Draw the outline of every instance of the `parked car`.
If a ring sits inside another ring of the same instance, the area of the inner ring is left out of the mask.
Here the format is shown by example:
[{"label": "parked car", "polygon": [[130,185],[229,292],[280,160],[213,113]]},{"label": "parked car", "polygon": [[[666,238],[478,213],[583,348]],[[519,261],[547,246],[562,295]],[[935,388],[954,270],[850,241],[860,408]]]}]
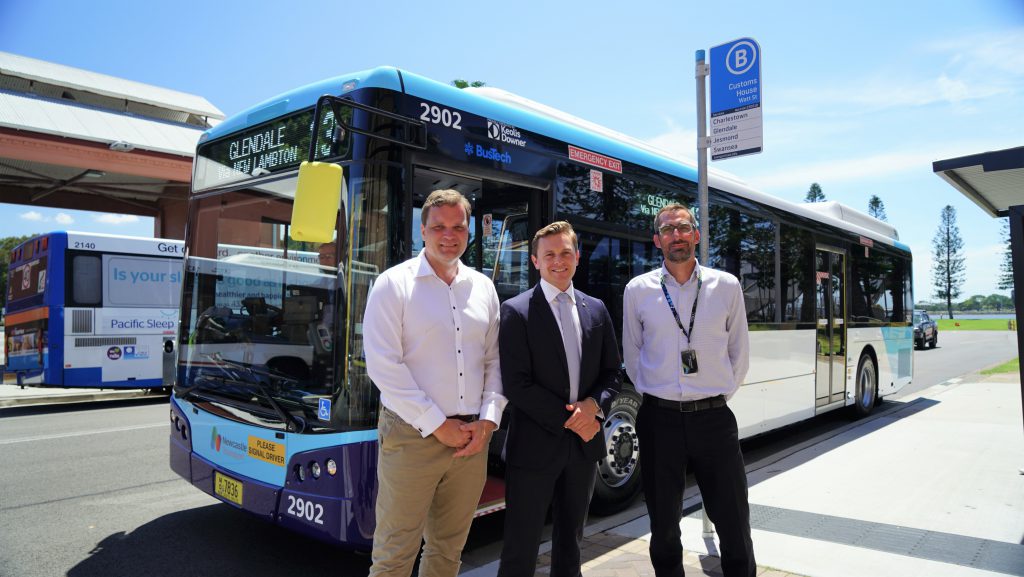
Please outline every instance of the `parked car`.
[{"label": "parked car", "polygon": [[938,328],[936,323],[924,310],[914,310],[913,315],[914,339],[915,347],[923,349],[927,343],[928,348],[936,348],[938,337]]}]

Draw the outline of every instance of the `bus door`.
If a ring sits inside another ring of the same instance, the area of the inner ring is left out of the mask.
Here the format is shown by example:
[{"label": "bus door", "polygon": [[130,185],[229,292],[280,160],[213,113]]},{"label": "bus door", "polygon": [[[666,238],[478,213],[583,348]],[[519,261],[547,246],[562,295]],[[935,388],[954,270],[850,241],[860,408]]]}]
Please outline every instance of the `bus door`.
[{"label": "bus door", "polygon": [[493,280],[501,301],[517,295],[531,286],[538,277],[532,270],[529,245],[533,234],[539,227],[542,190],[418,166],[415,170],[413,193],[413,217],[411,222],[412,254],[417,254],[424,248],[420,230],[422,205],[428,195],[437,189],[455,189],[469,199],[473,207],[468,246],[461,260]]},{"label": "bus door", "polygon": [[817,328],[816,333],[816,408],[844,400],[846,384],[846,358],[845,293],[845,253],[836,249],[818,246],[815,259]]}]

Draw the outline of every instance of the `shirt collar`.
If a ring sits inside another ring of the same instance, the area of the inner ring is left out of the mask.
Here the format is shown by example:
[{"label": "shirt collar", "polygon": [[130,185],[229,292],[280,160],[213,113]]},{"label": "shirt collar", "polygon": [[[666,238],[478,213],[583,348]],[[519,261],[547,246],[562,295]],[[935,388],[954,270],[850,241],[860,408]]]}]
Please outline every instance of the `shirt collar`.
[{"label": "shirt collar", "polygon": [[690,277],[686,282],[681,284],[677,282],[672,274],[668,270],[664,262],[661,268],[661,278],[667,279],[672,282],[682,286],[698,278],[699,274],[700,265],[699,261],[695,258],[695,265]]},{"label": "shirt collar", "polygon": [[[545,296],[546,301],[550,303],[556,299],[558,295],[562,292],[556,287],[542,278],[540,281],[540,285]],[[572,283],[570,285],[566,291],[571,301],[575,306],[576,300]]]},{"label": "shirt collar", "polygon": [[[433,276],[440,280],[427,258],[424,250],[420,251],[418,257],[419,261],[416,267],[414,277]],[[465,278],[466,271],[466,267],[460,260],[457,265],[457,273],[453,282],[453,284],[459,282]]]}]

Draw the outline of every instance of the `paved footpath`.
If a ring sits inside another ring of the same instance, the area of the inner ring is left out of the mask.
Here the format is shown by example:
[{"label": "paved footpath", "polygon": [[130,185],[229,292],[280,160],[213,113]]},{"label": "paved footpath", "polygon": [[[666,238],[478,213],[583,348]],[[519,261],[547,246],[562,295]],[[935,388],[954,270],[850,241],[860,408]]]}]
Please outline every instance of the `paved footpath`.
[{"label": "paved footpath", "polygon": [[145,390],[131,389],[120,390],[110,389],[70,389],[54,387],[20,387],[15,384],[0,384],[0,408],[18,406],[46,405],[48,404],[86,402],[97,400],[108,400],[137,398],[159,394]]},{"label": "paved footpath", "polygon": [[[1014,374],[983,377],[972,375],[928,388],[917,396],[883,404],[881,416],[858,421],[828,440],[802,448],[771,464],[748,466],[753,536],[759,576],[877,577],[882,576],[919,577],[1024,575],[1024,435],[1019,377]],[[650,533],[646,515],[590,527],[583,546],[583,577],[644,577],[654,575],[647,552]],[[703,539],[699,509],[682,520],[686,576],[721,575],[716,541]],[[464,577],[489,577],[496,574],[497,562],[463,572]],[[546,553],[540,559],[537,575],[548,577],[550,560]],[[684,503],[690,511],[700,496],[692,496]]]}]

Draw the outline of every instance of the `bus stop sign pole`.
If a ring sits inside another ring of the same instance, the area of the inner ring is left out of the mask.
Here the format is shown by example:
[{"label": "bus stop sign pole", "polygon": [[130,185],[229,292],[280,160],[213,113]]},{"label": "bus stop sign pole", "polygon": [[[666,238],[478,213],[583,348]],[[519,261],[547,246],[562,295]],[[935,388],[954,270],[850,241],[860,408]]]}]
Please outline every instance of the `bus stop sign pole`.
[{"label": "bus stop sign pole", "polygon": [[707,134],[706,95],[705,79],[709,72],[705,59],[705,50],[697,50],[695,70],[697,105],[697,128],[698,188],[699,240],[700,251],[699,260],[702,265],[708,265],[708,228],[709,216],[707,178],[707,169],[709,141]]},{"label": "bus stop sign pole", "polygon": [[[705,50],[697,50],[695,70],[697,105],[697,127],[698,135],[697,140],[698,174],[698,203],[700,246],[699,260],[702,265],[707,266],[708,260],[708,227],[709,217],[707,175],[707,169],[709,141],[707,134],[705,78],[708,74],[708,67],[705,62]],[[714,535],[714,528],[704,507],[702,511],[702,538],[706,541],[712,540]]]}]

